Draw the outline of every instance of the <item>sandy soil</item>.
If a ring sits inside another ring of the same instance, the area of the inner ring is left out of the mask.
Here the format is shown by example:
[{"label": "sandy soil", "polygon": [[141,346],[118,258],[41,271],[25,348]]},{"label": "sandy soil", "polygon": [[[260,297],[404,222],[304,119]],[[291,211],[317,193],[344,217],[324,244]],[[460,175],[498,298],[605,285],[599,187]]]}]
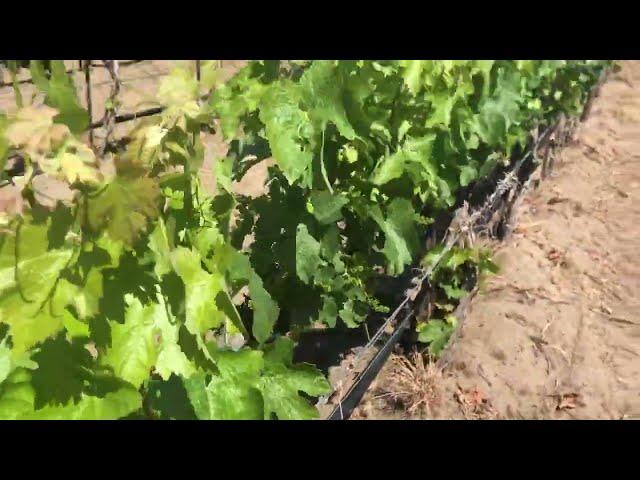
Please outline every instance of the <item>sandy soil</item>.
[{"label": "sandy soil", "polygon": [[625,62],[622,70],[605,84],[588,120],[580,126],[573,143],[561,152],[554,173],[537,188],[525,195],[517,211],[518,226],[508,240],[495,248],[495,259],[501,267],[500,274],[489,279],[470,302],[458,333],[438,364],[443,368],[411,364],[414,386],[427,401],[409,413],[408,408],[417,401],[398,401],[397,393],[408,386],[398,382],[402,375],[401,356],[392,357],[353,418],[514,419],[605,419],[640,418],[640,197],[640,62]]}]

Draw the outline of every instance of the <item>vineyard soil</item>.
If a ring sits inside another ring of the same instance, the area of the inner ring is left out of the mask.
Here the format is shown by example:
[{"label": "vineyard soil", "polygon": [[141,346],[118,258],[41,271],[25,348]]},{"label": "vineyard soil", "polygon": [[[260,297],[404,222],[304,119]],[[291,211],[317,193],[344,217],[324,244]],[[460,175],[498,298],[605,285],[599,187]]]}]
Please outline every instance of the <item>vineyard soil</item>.
[{"label": "vineyard soil", "polygon": [[440,369],[424,369],[415,390],[424,392],[425,403],[409,412],[409,404],[396,401],[399,357],[392,357],[352,418],[364,419],[432,418],[439,419],[613,419],[640,418],[640,260],[638,256],[640,233],[640,62],[623,62],[622,70],[610,78],[595,101],[590,117],[580,127],[573,142],[559,154],[553,174],[523,198],[516,212],[517,226],[508,241],[494,245],[495,259],[501,267],[500,274],[488,280],[470,302],[457,336],[442,356]]}]

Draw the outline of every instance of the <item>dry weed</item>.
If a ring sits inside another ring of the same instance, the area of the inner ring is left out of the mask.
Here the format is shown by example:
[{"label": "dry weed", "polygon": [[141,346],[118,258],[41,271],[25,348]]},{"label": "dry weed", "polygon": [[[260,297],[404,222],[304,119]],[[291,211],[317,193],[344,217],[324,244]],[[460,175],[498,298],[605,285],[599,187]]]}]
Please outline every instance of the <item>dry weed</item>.
[{"label": "dry weed", "polygon": [[407,356],[394,354],[391,358],[391,369],[387,389],[389,393],[385,394],[404,406],[408,415],[416,413],[423,413],[430,414],[433,406],[441,402],[440,383],[442,376],[442,371],[422,353],[415,350]]}]

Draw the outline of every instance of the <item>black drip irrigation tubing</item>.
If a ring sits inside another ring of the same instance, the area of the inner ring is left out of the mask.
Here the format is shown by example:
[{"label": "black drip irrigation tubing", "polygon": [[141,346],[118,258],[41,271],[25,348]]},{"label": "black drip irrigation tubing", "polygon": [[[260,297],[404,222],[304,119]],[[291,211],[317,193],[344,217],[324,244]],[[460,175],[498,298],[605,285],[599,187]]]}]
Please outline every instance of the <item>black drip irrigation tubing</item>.
[{"label": "black drip irrigation tubing", "polygon": [[[154,107],[148,109],[132,113],[117,115],[115,118],[115,124],[126,122],[140,118],[160,114],[164,109],[164,107]],[[90,131],[91,130],[104,126],[104,120],[100,120],[100,121],[92,123],[89,127]]]},{"label": "black drip irrigation tubing", "polygon": [[[373,340],[368,343],[367,347],[371,346],[381,335],[382,331],[402,312],[406,312],[390,336],[358,375],[346,394],[341,398],[330,414],[325,420],[348,420],[371,384],[377,376],[394,348],[400,341],[409,329],[416,314],[415,308],[416,302],[406,298],[383,324],[378,331]],[[520,169],[528,159],[533,165],[536,161],[535,151],[545,138],[558,127],[558,122],[554,122],[539,136],[527,150],[518,162],[505,172],[503,179],[510,175],[517,175],[516,187],[523,184],[522,176],[518,174]],[[599,94],[599,88],[607,77],[609,72],[605,71],[598,82],[591,91],[584,108],[589,108],[591,103]],[[506,192],[496,195],[500,187],[499,181],[497,187],[491,194],[486,197],[488,199],[495,194],[495,198],[499,198]],[[524,171],[524,176],[528,177],[537,169],[533,167]],[[422,279],[429,287],[429,280],[426,274]],[[585,112],[578,119],[583,122],[586,117]],[[424,284],[419,288],[423,294]]]},{"label": "black drip irrigation tubing", "polygon": [[377,352],[361,373],[348,391],[345,396],[338,404],[325,420],[347,420],[355,409],[373,381],[377,376],[395,346],[400,340],[403,335],[409,328],[416,313],[411,309],[405,316],[385,343]]}]

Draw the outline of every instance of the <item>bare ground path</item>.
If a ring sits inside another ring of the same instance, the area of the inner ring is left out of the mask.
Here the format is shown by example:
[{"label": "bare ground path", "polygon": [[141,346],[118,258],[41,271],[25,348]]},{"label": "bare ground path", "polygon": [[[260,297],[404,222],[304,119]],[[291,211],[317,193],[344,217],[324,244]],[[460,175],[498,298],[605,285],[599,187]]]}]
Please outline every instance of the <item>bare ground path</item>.
[{"label": "bare ground path", "polygon": [[640,62],[624,62],[622,70],[604,85],[587,121],[581,125],[571,145],[561,152],[553,175],[523,198],[517,212],[518,226],[507,241],[495,247],[495,259],[501,267],[500,274],[490,279],[471,301],[458,335],[443,356],[443,369],[426,368],[422,379],[428,407],[408,412],[408,406],[392,399],[400,358],[392,358],[366,396],[354,418],[406,418],[607,419],[640,418]]}]

